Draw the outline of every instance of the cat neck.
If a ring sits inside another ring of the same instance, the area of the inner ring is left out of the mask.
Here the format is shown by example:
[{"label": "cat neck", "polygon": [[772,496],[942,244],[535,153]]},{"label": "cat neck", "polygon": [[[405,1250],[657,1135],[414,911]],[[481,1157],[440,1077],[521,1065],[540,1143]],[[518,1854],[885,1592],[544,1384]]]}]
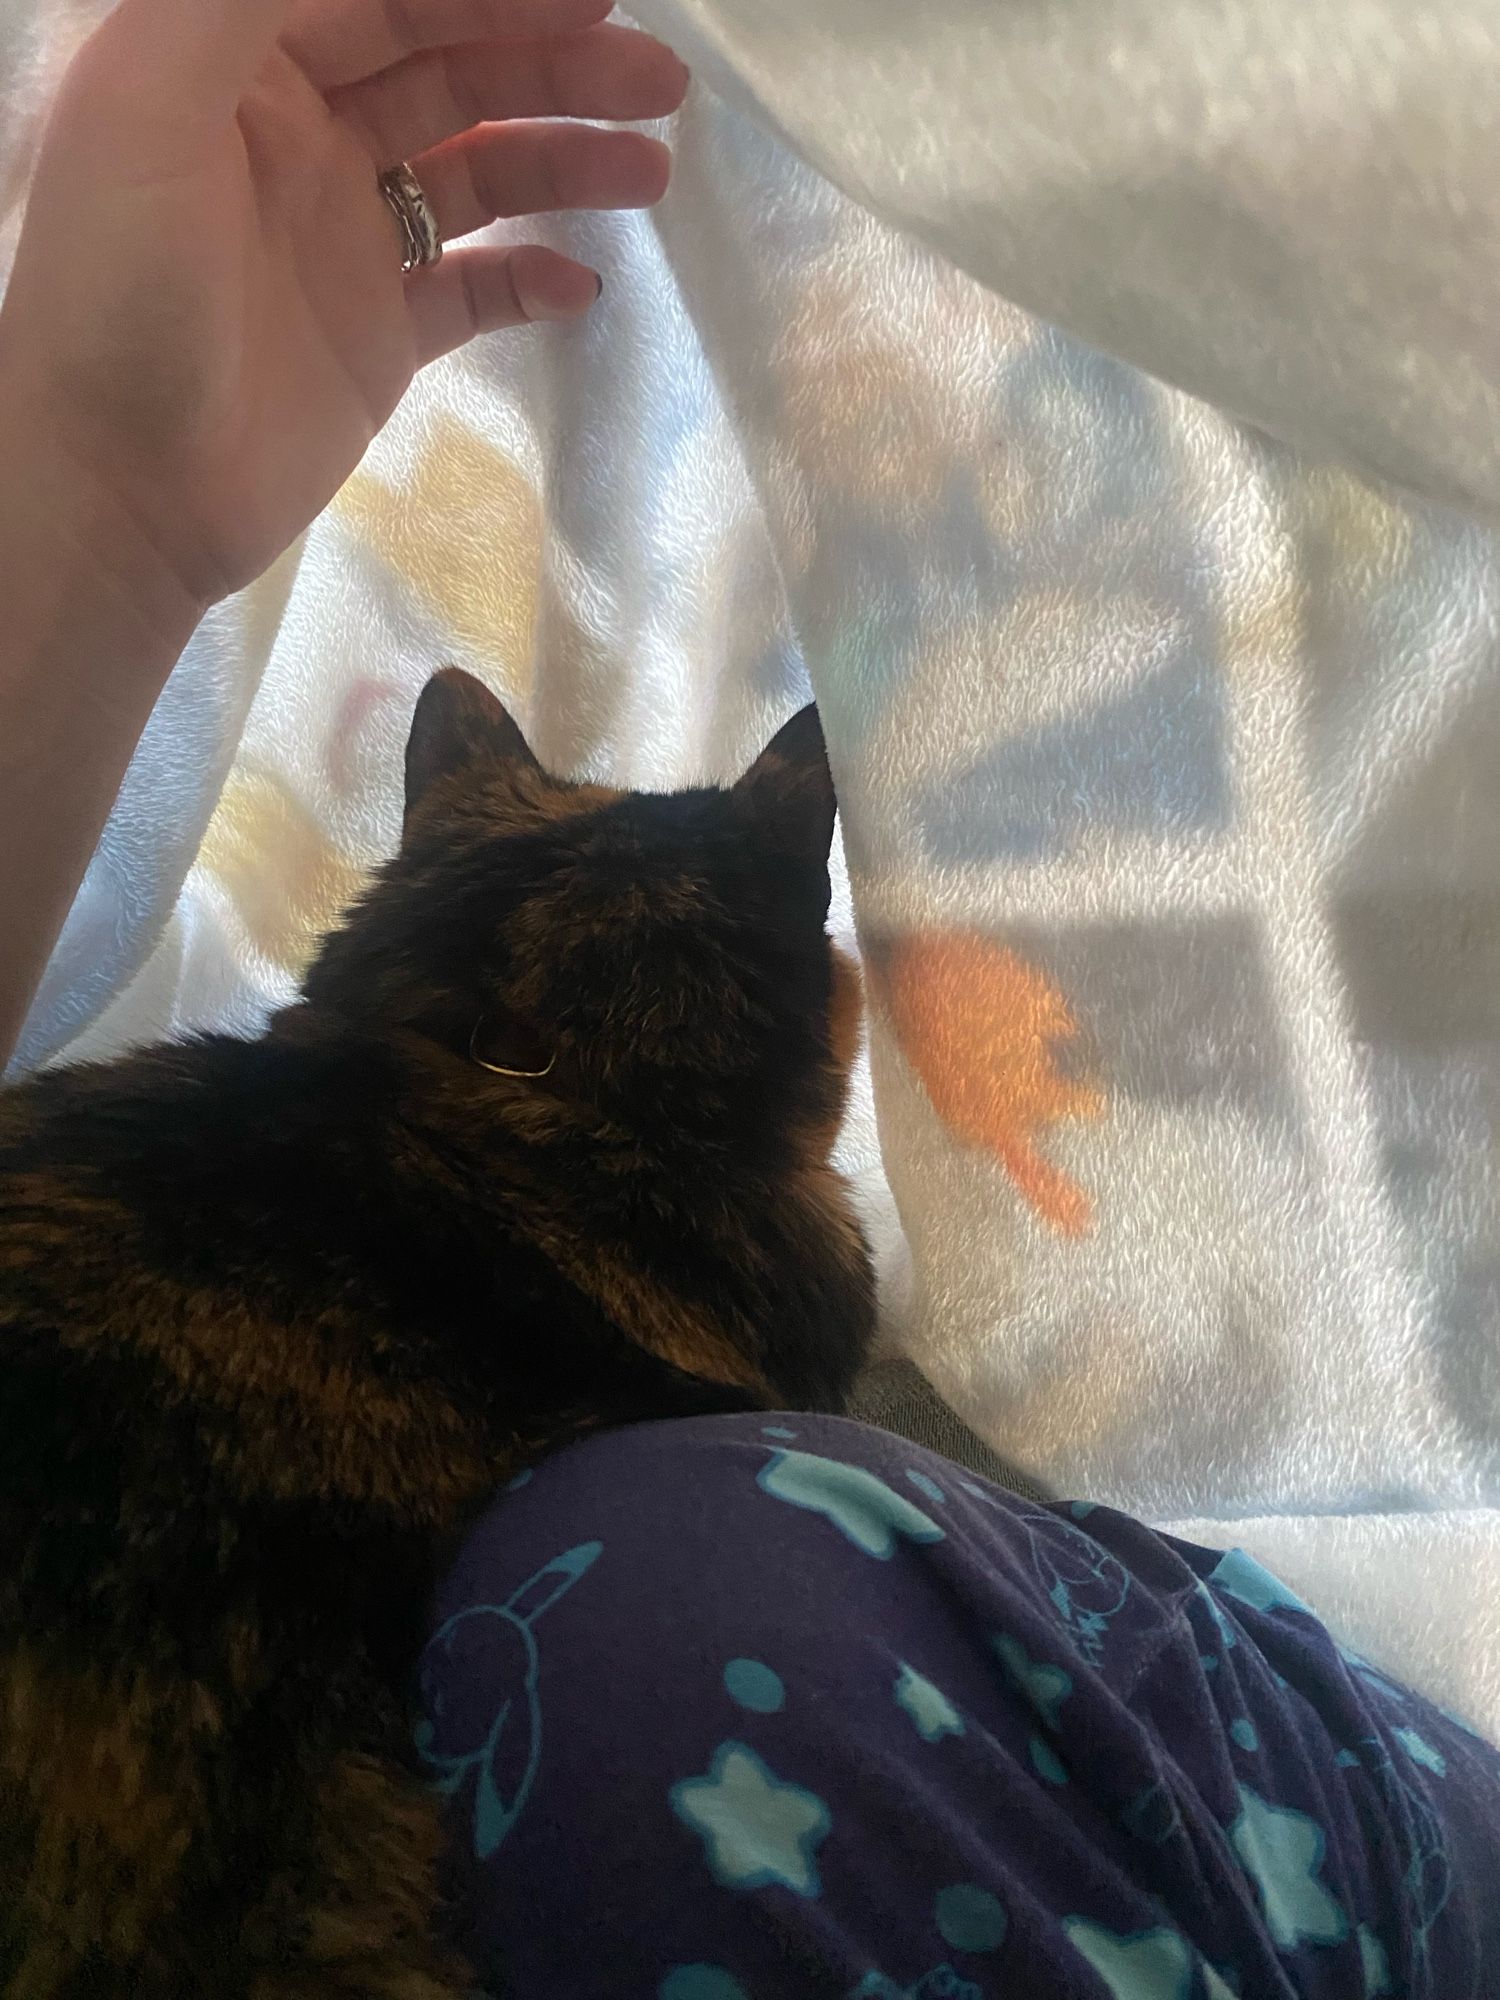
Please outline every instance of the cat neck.
[{"label": "cat neck", "polygon": [[424,1256],[445,1265],[445,1281],[467,1270],[476,1296],[519,1251],[540,1261],[640,1346],[676,1370],[750,1396],[836,1406],[846,1385],[846,1357],[863,1349],[871,1307],[868,1257],[843,1186],[822,1149],[786,1139],[745,1146],[733,1134],[674,1129],[665,1119],[629,1121],[521,1080],[493,1079],[426,1037],[407,1033],[377,1037],[305,1021],[281,1024],[274,1040],[304,1048],[279,1086],[305,1118],[316,1098],[323,1108],[306,1122],[342,1161],[363,1160],[356,1170],[404,1227],[420,1216]]},{"label": "cat neck", "polygon": [[281,1046],[300,1048],[349,1090],[384,1097],[391,1111],[476,1172],[502,1159],[515,1172],[546,1157],[576,1178],[599,1177],[613,1186],[626,1176],[695,1188],[706,1173],[722,1188],[726,1180],[745,1182],[747,1191],[802,1157],[797,1135],[778,1131],[765,1109],[764,1094],[743,1079],[733,1084],[667,1076],[612,1091],[605,1103],[578,1087],[565,1062],[541,1076],[505,1073],[475,1060],[456,1021],[446,1033],[424,1027],[387,1027],[348,1011],[302,1001],[272,1017],[267,1038]]}]

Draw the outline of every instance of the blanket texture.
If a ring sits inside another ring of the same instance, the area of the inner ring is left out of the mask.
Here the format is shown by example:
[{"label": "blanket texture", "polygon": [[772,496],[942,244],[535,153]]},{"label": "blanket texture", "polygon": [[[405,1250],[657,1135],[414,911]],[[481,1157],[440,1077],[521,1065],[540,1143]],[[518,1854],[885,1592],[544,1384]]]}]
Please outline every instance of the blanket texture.
[{"label": "blanket texture", "polygon": [[[290,992],[315,938],[397,836],[401,742],[417,687],[445,659],[485,674],[556,769],[654,787],[737,773],[812,685],[832,746],[849,868],[840,921],[858,923],[871,996],[871,1048],[845,1146],[880,1252],[888,1332],[1006,1463],[1051,1490],[1089,1493],[1203,1539],[1248,1544],[1366,1650],[1500,1733],[1500,1157],[1500,546],[1482,511],[1496,500],[1495,187],[1468,145],[1499,95],[1490,11],[1442,3],[1386,24],[1374,0],[1267,7],[863,2],[663,0],[640,11],[698,58],[709,81],[676,122],[677,185],[656,218],[598,217],[532,229],[601,265],[609,292],[590,326],[486,343],[428,374],[306,543],[200,632],[155,716],[29,1024],[21,1062],[77,1057],[208,1022],[248,1028]],[[75,19],[43,0],[12,0],[0,137],[13,220],[38,107]],[[1283,431],[1289,445],[1100,352],[1080,334]],[[1367,483],[1326,452],[1471,504],[1469,515]],[[1297,17],[1344,36],[1316,72]],[[1192,68],[1150,98],[1174,46]]]}]

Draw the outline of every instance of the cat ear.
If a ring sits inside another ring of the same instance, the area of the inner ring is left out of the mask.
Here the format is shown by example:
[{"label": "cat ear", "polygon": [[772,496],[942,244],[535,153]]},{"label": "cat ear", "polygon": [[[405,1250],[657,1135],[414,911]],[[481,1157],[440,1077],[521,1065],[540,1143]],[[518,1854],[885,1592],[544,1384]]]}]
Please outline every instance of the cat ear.
[{"label": "cat ear", "polygon": [[405,753],[405,815],[408,822],[431,788],[443,779],[467,771],[490,774],[501,768],[541,775],[541,769],[504,705],[475,676],[454,667],[438,672],[423,688],[415,709]]},{"label": "cat ear", "polygon": [[766,843],[820,865],[826,864],[832,841],[837,804],[824,739],[816,707],[810,703],[786,723],[734,789],[735,795],[749,808]]}]

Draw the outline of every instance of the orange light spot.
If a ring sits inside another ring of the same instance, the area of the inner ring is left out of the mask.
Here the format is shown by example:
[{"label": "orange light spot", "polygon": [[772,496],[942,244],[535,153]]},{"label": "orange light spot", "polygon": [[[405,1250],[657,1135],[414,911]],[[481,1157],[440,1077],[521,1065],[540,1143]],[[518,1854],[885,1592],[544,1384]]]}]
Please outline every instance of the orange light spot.
[{"label": "orange light spot", "polygon": [[992,1151],[1036,1213],[1067,1235],[1083,1235],[1093,1219],[1090,1197],[1039,1151],[1039,1135],[1062,1118],[1099,1117],[1106,1103],[1098,1088],[1059,1072],[1056,1045],[1073,1040],[1079,1029],[1064,998],[1040,971],[997,943],[973,934],[926,934],[900,941],[891,949],[881,982],[899,1042],[940,1116],[961,1141]]}]

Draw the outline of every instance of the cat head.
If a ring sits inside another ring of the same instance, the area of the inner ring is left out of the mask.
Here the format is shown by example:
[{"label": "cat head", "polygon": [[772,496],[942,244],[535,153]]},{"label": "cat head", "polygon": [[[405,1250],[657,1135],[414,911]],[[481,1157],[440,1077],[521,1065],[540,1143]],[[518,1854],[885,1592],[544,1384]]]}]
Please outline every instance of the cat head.
[{"label": "cat head", "polygon": [[408,742],[402,848],[309,974],[304,996],[367,1028],[416,1033],[452,1061],[449,1088],[545,1103],[627,1129],[758,1150],[830,1146],[840,1118],[859,1017],[858,977],[825,935],[835,798],[818,718],[811,706],[790,720],[738,783],[665,795],[634,794],[556,778],[543,769],[502,704],[472,676],[450,669],[431,680],[418,701]]}]

